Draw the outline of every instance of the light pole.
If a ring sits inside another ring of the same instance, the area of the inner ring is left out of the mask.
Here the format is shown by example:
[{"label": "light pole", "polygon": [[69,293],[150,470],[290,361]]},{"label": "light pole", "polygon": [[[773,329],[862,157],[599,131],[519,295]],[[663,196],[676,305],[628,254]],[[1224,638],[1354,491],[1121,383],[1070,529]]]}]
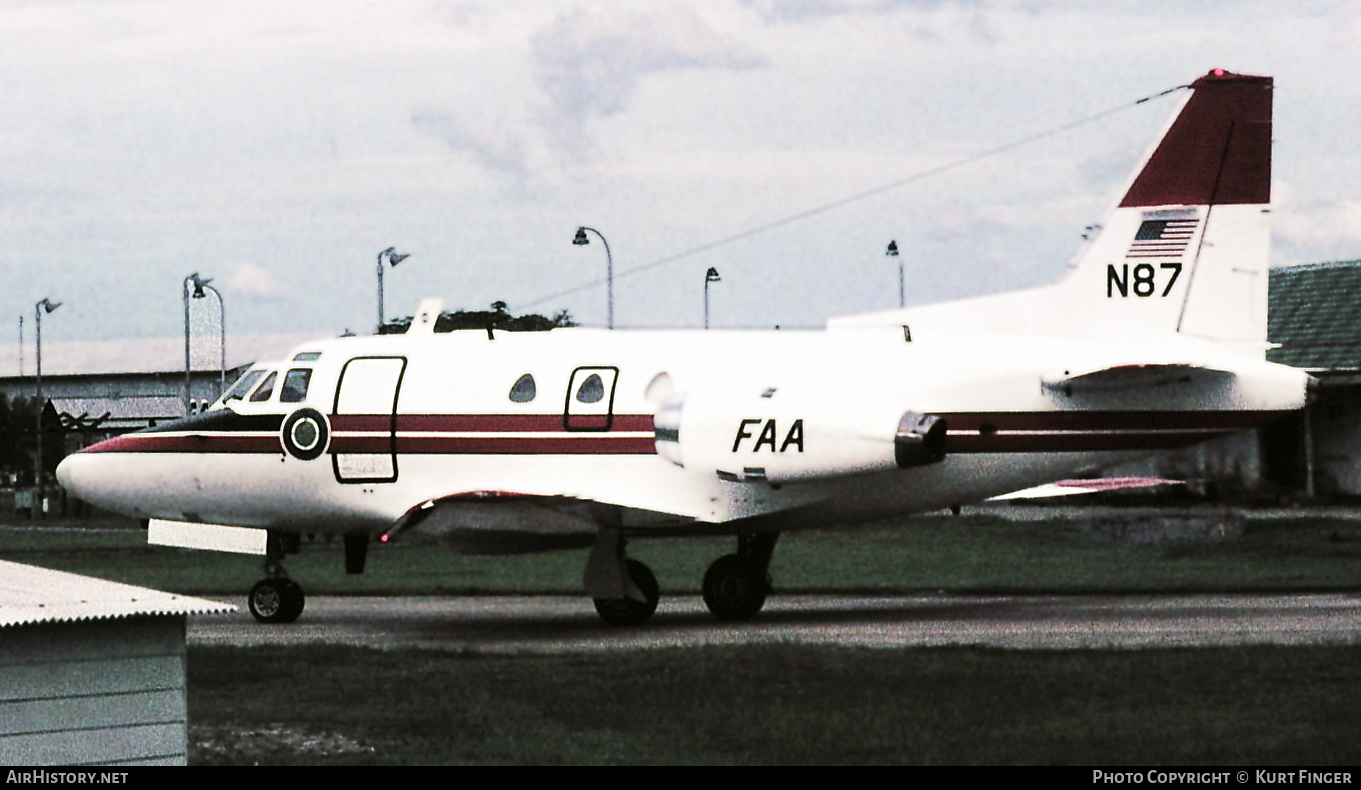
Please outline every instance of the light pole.
[{"label": "light pole", "polygon": [[[183,294],[185,326],[185,412],[187,417],[191,412],[191,368],[189,300],[206,298],[206,291],[211,291],[216,295],[220,310],[220,385],[219,394],[225,389],[225,304],[220,292],[209,284],[213,278],[201,278],[197,272],[185,278],[182,290]],[[191,294],[188,286],[192,283],[194,287]]]},{"label": "light pole", "polygon": [[886,257],[899,258],[898,262],[900,287],[900,308],[905,306],[905,295],[904,278],[903,263],[899,255],[899,251],[895,240],[891,240],[888,245],[885,253]]},{"label": "light pole", "polygon": [[586,234],[587,230],[593,233],[602,241],[607,253],[607,295],[608,301],[607,326],[612,330],[614,313],[612,257],[608,243],[601,233],[593,228],[583,226],[579,227],[573,240],[573,244],[578,246],[590,244]]},{"label": "light pole", "polygon": [[715,282],[721,282],[719,274],[715,267],[710,267],[706,273],[704,284],[704,328],[709,330],[709,284]]},{"label": "light pole", "polygon": [[44,311],[49,314],[60,306],[60,302],[53,303],[47,297],[35,304],[36,343],[36,365],[37,435],[35,459],[35,485],[36,493],[34,505],[35,513],[40,506],[43,487],[42,473],[43,465],[43,415],[45,408],[42,392],[42,377],[41,318]]},{"label": "light pole", "polygon": [[390,266],[394,267],[411,255],[407,254],[396,253],[394,247],[389,247],[378,253],[377,260],[378,304],[378,323],[376,332],[380,332],[385,321],[384,306],[384,273],[383,260],[386,256]]}]

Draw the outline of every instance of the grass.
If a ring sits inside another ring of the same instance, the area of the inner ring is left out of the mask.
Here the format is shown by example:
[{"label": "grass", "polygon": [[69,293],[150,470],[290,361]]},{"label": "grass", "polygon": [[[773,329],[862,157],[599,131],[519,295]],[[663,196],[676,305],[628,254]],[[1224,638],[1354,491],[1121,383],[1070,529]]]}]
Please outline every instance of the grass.
[{"label": "grass", "polygon": [[[1009,651],[968,648],[857,649],[801,645],[747,645],[540,656],[470,655],[412,650],[383,651],[327,646],[283,648],[189,648],[190,761],[201,764],[520,764],[1202,764],[1350,764],[1360,759],[1361,652],[1348,647],[1257,647],[1111,651]],[[1361,522],[1313,516],[1251,520],[1222,539],[1140,543],[1101,536],[1085,523],[1058,516],[1023,522],[967,512],[962,517],[928,516],[883,523],[851,532],[801,533],[782,537],[771,568],[778,591],[1118,592],[1355,590],[1361,587]],[[288,567],[311,593],[425,594],[467,592],[578,593],[585,552],[503,557],[465,557],[411,541],[373,548],[365,576],[344,576],[339,541],[306,541]],[[260,574],[258,558],[146,546],[143,533],[128,521],[47,522],[58,529],[0,527],[0,557],[185,593],[245,592]],[[707,563],[732,549],[730,539],[634,541],[629,552],[653,566],[665,593],[695,592]]]},{"label": "grass", "polygon": [[[1056,517],[1022,522],[983,513],[973,515],[912,517],[845,532],[794,533],[781,537],[770,568],[777,592],[827,590],[889,592],[928,590],[1000,593],[1050,592],[1261,591],[1351,590],[1361,588],[1361,521],[1308,516],[1247,520],[1241,531],[1226,538],[1137,544],[1087,531],[1085,522]],[[301,553],[288,558],[289,573],[312,594],[354,594],[579,593],[586,551],[494,557],[463,556],[412,540],[371,547],[365,575],[344,575],[340,540],[303,541]],[[0,527],[0,558],[187,594],[244,593],[260,576],[260,558],[150,546],[133,521],[107,520],[46,522],[66,529]],[[731,538],[633,540],[629,554],[651,565],[665,593],[695,593],[710,561],[732,550]]]},{"label": "grass", "polygon": [[[355,648],[193,648],[189,656],[190,721],[196,722],[190,761],[331,764],[940,764],[1209,765],[1354,764],[1360,757],[1361,653],[1352,648],[1262,647],[1127,651],[1007,651],[965,648],[864,650],[813,646],[741,646],[595,653],[562,657],[464,655],[418,651],[385,652]],[[239,733],[266,733],[243,743]]]}]

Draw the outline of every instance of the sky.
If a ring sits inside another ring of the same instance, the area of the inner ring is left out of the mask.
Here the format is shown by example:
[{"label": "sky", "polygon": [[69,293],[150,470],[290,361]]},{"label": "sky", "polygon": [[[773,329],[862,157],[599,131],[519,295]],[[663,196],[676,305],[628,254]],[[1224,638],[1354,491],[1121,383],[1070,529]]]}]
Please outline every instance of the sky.
[{"label": "sky", "polygon": [[[499,299],[514,313],[567,311],[583,325],[605,325],[607,253],[594,234],[586,247],[571,244],[578,225],[593,228],[609,242],[617,327],[701,327],[706,271],[715,267],[722,280],[709,286],[713,327],[817,327],[830,317],[896,307],[901,262],[909,305],[1038,285],[1060,277],[1086,226],[1098,221],[1175,108],[1175,95],[1134,103],[1218,68],[1275,77],[1273,266],[1361,257],[1361,82],[1361,4],[1305,2],[992,2],[985,0],[699,0],[647,2],[360,0],[0,2],[0,75],[5,86],[0,134],[0,312],[31,347],[34,303],[47,296],[63,306],[43,319],[44,341],[183,336],[182,282],[192,272],[210,278],[223,295],[228,334],[369,332],[377,321],[377,254],[389,246],[411,255],[384,275],[387,317],[410,315],[423,297],[441,297],[448,309],[484,309]],[[210,299],[193,302],[194,335],[217,342],[217,305]],[[883,254],[890,239],[902,250],[897,260]]]}]

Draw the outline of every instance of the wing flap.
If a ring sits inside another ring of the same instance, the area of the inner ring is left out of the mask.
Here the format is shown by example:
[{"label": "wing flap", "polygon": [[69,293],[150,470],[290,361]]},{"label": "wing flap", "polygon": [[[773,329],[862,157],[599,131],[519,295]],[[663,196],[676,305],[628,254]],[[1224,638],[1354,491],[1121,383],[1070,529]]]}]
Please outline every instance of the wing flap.
[{"label": "wing flap", "polygon": [[513,554],[588,547],[593,542],[599,523],[593,514],[594,503],[563,496],[548,496],[498,491],[476,491],[455,494],[423,502],[410,510],[383,534],[384,542],[407,530],[435,538],[464,554]]}]

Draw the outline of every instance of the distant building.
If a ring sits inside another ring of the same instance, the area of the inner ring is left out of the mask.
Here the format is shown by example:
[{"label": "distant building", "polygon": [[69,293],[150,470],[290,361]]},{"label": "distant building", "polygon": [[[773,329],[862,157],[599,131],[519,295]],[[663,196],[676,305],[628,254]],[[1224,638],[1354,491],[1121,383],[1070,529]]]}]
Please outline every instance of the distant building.
[{"label": "distant building", "polygon": [[[183,337],[95,341],[46,341],[43,345],[43,396],[53,404],[57,415],[99,422],[100,436],[147,427],[157,422],[185,416],[185,361]],[[317,338],[317,335],[234,335],[228,338],[225,381],[228,387],[243,370],[257,361],[283,358],[293,347]],[[210,345],[196,338],[191,358],[190,399],[195,410],[212,403],[220,395],[223,378],[220,351],[215,338]],[[21,349],[15,344],[0,344],[0,392],[11,398],[35,396],[35,352],[30,342],[22,351],[23,371],[20,375]]]},{"label": "distant building", "polygon": [[0,764],[13,766],[152,765],[184,765],[188,761],[185,628],[187,614],[234,611],[231,605],[13,563],[0,560]]},{"label": "distant building", "polygon": [[1318,398],[1298,414],[1259,429],[1111,470],[1110,475],[1138,474],[1199,481],[1209,492],[1267,492],[1329,498],[1361,496],[1361,260],[1273,268],[1270,273],[1268,339],[1279,346],[1268,351],[1268,360],[1308,370],[1319,382]]},{"label": "distant building", "polygon": [[1270,284],[1270,340],[1281,345],[1268,353],[1269,360],[1309,371],[1320,383],[1319,397],[1299,417],[1263,431],[1268,478],[1304,489],[1310,496],[1361,496],[1361,261],[1348,261],[1272,269]]}]

